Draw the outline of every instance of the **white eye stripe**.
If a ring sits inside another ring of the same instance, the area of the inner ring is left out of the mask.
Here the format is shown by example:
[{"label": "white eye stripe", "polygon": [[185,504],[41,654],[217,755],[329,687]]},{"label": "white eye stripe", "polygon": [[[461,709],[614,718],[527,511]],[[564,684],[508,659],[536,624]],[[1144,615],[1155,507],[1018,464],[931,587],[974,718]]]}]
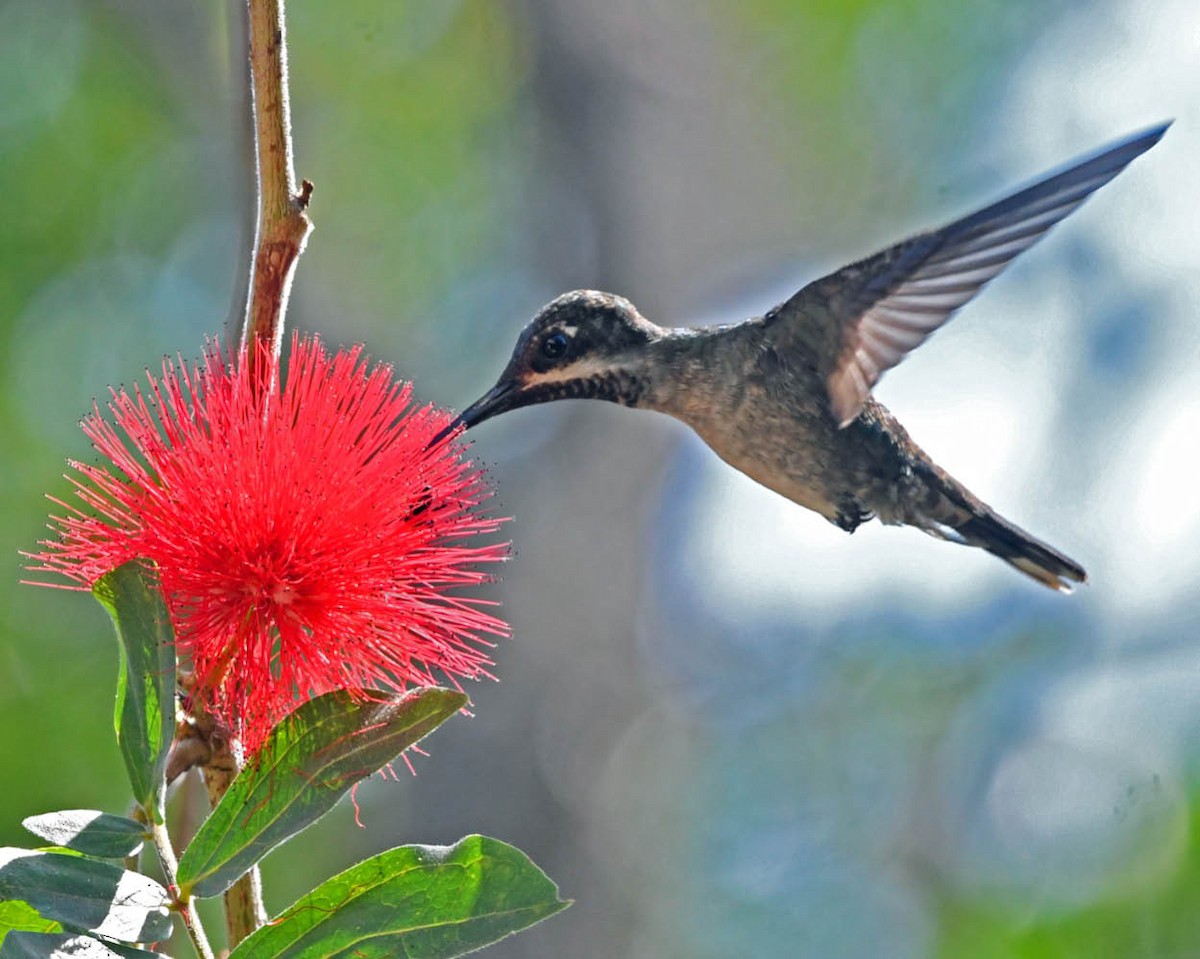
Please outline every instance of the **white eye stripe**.
[{"label": "white eye stripe", "polygon": [[531,372],[524,377],[522,385],[525,388],[541,384],[559,383],[588,378],[611,372],[610,366],[595,359],[586,359],[541,372]]}]

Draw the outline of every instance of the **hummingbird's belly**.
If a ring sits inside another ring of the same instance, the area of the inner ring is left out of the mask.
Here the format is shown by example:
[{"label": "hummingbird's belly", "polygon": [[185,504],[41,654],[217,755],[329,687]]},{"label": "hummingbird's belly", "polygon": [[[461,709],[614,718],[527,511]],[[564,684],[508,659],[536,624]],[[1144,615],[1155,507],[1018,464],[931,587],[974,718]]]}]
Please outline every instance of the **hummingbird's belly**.
[{"label": "hummingbird's belly", "polygon": [[721,459],[762,485],[796,503],[820,514],[832,522],[838,522],[846,507],[846,485],[840,479],[841,469],[837,459],[837,447],[842,444],[812,416],[803,414],[774,415],[768,410],[743,410],[740,415],[714,423],[692,424],[696,431]]},{"label": "hummingbird's belly", "polygon": [[796,470],[782,473],[771,468],[770,464],[765,464],[743,459],[738,462],[723,456],[721,458],[757,482],[795,503],[820,514],[832,522],[838,522],[839,510],[835,500],[830,498],[829,491],[812,477],[796,475]]},{"label": "hummingbird's belly", "polygon": [[844,428],[839,428],[832,412],[817,361],[796,356],[784,363],[776,353],[753,345],[730,359],[728,349],[692,372],[692,380],[657,407],[690,425],[721,459],[764,486],[850,531],[875,514],[885,523],[907,522],[905,502],[913,492],[913,455],[919,453],[888,411],[869,397],[859,417]]},{"label": "hummingbird's belly", "polygon": [[781,402],[767,394],[750,391],[732,416],[690,422],[694,429],[724,461],[766,487],[850,531],[874,515],[885,523],[907,522],[907,504],[920,484],[912,472],[912,456],[906,450],[905,435],[885,409],[871,399],[860,418],[839,430],[827,406],[819,402],[805,403]]}]

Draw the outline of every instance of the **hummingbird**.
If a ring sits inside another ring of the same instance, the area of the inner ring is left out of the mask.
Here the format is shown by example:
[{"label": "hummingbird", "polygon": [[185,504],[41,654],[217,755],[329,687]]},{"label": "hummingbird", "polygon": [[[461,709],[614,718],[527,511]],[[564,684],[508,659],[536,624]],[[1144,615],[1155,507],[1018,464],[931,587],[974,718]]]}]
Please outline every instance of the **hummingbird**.
[{"label": "hummingbird", "polygon": [[664,328],[643,317],[628,299],[604,291],[578,290],[561,295],[542,308],[519,335],[510,359],[495,385],[460,414],[445,434],[518,408],[561,399],[599,399],[667,414],[690,426],[721,459],[763,485],[851,533],[873,517],[888,525],[910,525],[940,539],[984,549],[1043,585],[1065,593],[1088,578],[1082,565],[1006,520],[931,460],[887,409],[872,396],[873,385],[972,298],[1009,263],[1164,135],[1168,122],[1116,142],[992,204],[940,228],[921,233],[812,282],[764,314],[738,323],[701,328]]}]

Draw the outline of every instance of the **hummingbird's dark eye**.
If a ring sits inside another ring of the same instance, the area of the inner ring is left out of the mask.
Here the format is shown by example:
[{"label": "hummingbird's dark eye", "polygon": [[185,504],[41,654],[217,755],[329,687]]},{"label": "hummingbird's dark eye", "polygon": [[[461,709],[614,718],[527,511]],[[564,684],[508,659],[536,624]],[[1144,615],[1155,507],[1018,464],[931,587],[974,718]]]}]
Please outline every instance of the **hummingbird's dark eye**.
[{"label": "hummingbird's dark eye", "polygon": [[541,352],[543,356],[549,359],[558,359],[565,355],[568,349],[569,344],[569,340],[566,334],[562,332],[555,332],[546,337],[542,342],[541,347]]}]

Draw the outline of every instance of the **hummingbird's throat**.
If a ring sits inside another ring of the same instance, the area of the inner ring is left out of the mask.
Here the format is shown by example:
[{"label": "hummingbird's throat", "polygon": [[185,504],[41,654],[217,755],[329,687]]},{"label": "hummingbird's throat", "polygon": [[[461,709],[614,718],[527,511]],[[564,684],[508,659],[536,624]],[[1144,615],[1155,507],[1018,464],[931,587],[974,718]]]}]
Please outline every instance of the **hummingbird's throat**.
[{"label": "hummingbird's throat", "polygon": [[538,379],[521,389],[522,406],[564,399],[595,399],[618,403],[627,406],[637,406],[647,391],[646,380],[625,370],[615,369],[605,369],[586,376],[560,379]]}]

